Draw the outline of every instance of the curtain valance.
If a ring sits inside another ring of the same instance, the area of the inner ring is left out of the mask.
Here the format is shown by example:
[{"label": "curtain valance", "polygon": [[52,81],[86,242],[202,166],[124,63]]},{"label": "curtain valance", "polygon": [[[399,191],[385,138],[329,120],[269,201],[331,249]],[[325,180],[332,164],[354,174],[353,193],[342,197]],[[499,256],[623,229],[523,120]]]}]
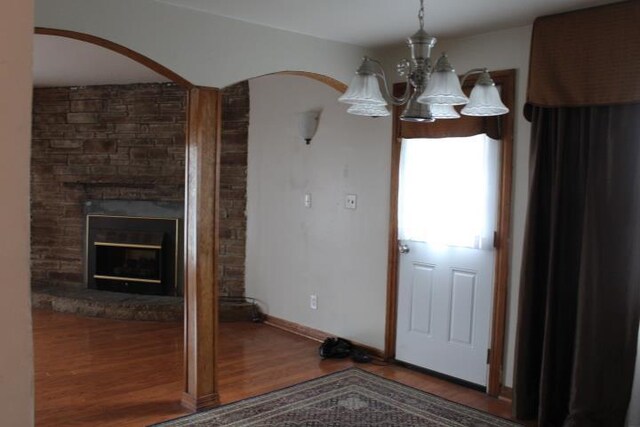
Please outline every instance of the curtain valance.
[{"label": "curtain valance", "polygon": [[534,22],[531,47],[527,103],[544,107],[564,107],[610,105],[640,102],[640,1],[633,0],[539,18]]}]

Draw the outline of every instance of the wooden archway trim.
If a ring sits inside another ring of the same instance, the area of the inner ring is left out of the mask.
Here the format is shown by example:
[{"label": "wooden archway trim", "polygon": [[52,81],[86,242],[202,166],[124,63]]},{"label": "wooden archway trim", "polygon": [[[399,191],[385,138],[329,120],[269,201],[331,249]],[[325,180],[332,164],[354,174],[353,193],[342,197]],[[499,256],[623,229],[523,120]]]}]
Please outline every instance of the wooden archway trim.
[{"label": "wooden archway trim", "polygon": [[67,30],[39,27],[35,27],[35,34],[48,35],[64,37],[86,42],[103,47],[110,50],[121,54],[145,66],[172,81],[186,89],[192,88],[193,84],[169,69],[148,57],[119,44],[90,34]]},{"label": "wooden archway trim", "polygon": [[[161,75],[181,86],[188,89],[195,86],[190,82],[169,69],[148,57],[119,44],[90,34],[68,30],[40,27],[35,27],[35,34],[58,36],[65,37],[82,41],[97,45],[121,54],[151,69]],[[285,75],[292,75],[306,77],[323,83],[342,93],[346,91],[347,85],[340,81],[331,77],[322,74],[305,71],[281,71],[264,75],[272,75],[276,74]],[[261,76],[257,76],[249,79],[257,78]]]},{"label": "wooden archway trim", "polygon": [[[502,89],[501,98],[510,111],[500,119],[501,127],[500,181],[499,185],[500,197],[496,238],[496,259],[494,269],[494,278],[493,305],[489,361],[489,376],[487,386],[487,394],[498,397],[503,391],[502,384],[505,340],[509,266],[509,258],[512,200],[513,146],[515,108],[515,70],[503,70],[490,73],[492,78]],[[398,280],[398,237],[397,233],[398,221],[397,212],[401,139],[403,130],[414,129],[404,134],[410,137],[421,137],[419,129],[429,124],[403,126],[399,119],[401,107],[396,106],[393,111],[394,117],[393,123],[391,173],[390,212],[388,250],[387,300],[384,359],[391,359],[395,358],[397,318]]]},{"label": "wooden archway trim", "polygon": [[[332,88],[341,93],[345,92],[347,88],[347,85],[338,80],[328,76],[322,74],[304,71],[281,71],[279,72],[266,74],[263,76],[275,75],[291,75],[304,77],[312,79],[320,82]],[[262,77],[262,76],[258,76],[250,79],[249,80],[256,78]]]},{"label": "wooden archway trim", "polygon": [[186,136],[185,229],[185,270],[184,355],[185,385],[182,401],[183,406],[191,410],[207,409],[218,405],[217,363],[218,311],[217,299],[218,281],[217,276],[219,236],[218,223],[221,115],[220,93],[219,89],[196,86],[167,68],[145,56],[118,44],[92,35],[71,31],[46,28],[35,28],[36,34],[66,37],[97,45],[121,54],[149,68],[188,90],[188,103]]}]

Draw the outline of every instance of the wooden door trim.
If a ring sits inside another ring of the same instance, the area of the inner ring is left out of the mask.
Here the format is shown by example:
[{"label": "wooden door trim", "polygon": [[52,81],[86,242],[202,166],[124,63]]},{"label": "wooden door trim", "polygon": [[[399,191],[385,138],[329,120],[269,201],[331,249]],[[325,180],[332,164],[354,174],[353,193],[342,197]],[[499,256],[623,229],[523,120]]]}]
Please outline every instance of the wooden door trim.
[{"label": "wooden door trim", "polygon": [[392,137],[391,146],[391,170],[389,223],[388,238],[388,257],[387,280],[387,300],[385,330],[385,339],[384,354],[385,360],[394,359],[395,355],[397,326],[398,275],[398,198],[401,145],[399,118],[401,111],[401,106],[393,106],[393,113]]},{"label": "wooden door trim", "polygon": [[[497,396],[501,393],[504,358],[509,266],[509,252],[511,240],[511,228],[513,161],[513,148],[515,89],[515,69],[492,72],[491,75],[497,85],[501,85],[503,102],[511,111],[500,118],[502,126],[500,180],[499,184],[500,196],[496,242],[496,257],[494,269],[494,283],[489,365],[489,373],[487,387],[487,393],[492,396]],[[398,210],[397,212],[401,139],[399,118],[403,107],[397,106],[393,108],[393,123],[391,147],[391,174],[388,258],[387,296],[384,357],[389,361],[395,358],[397,324],[398,270],[399,265],[397,243]]]},{"label": "wooden door trim", "polygon": [[514,121],[515,113],[515,70],[507,70],[491,74],[496,83],[502,87],[502,100],[511,111],[502,119],[501,158],[500,189],[500,196],[496,242],[496,253],[494,290],[490,348],[489,375],[487,393],[495,397],[500,396],[504,371],[504,361],[508,289],[509,269],[509,254],[511,246],[511,224],[512,202],[513,170]]}]

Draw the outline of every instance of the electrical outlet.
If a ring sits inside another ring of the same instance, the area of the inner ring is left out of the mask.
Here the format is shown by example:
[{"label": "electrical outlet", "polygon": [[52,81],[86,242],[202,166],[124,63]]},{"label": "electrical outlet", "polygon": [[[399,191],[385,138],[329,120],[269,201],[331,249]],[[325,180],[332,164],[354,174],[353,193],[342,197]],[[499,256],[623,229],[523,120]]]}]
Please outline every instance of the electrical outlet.
[{"label": "electrical outlet", "polygon": [[310,296],[310,308],[314,310],[317,310],[317,295],[313,294],[311,295]]},{"label": "electrical outlet", "polygon": [[310,208],[312,205],[312,200],[311,195],[310,193],[306,193],[304,196],[304,205],[306,208]]},{"label": "electrical outlet", "polygon": [[357,205],[357,195],[353,194],[349,194],[346,196],[345,203],[345,208],[348,209],[356,209]]}]

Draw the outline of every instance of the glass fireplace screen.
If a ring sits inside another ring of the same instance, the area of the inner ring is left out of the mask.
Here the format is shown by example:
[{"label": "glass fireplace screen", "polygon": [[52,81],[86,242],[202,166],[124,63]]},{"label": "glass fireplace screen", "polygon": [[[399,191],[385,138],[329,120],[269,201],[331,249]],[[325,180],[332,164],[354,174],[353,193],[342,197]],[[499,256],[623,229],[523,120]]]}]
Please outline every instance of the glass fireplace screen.
[{"label": "glass fireplace screen", "polygon": [[162,283],[161,270],[161,246],[147,245],[136,245],[118,244],[102,242],[95,242],[96,248],[96,266],[94,278],[99,279],[104,279],[128,281],[135,281],[149,283]]}]

